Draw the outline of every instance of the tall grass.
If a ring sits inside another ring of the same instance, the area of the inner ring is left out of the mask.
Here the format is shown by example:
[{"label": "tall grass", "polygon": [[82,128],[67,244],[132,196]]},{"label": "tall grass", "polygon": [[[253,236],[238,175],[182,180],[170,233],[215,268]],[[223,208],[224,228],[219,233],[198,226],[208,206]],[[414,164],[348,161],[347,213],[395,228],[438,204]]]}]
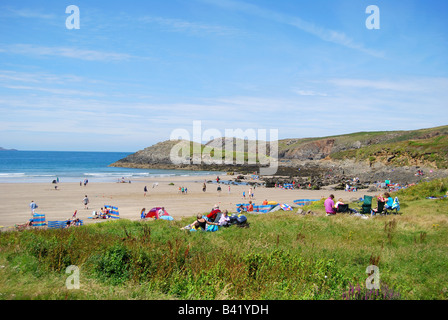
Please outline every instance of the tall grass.
[{"label": "tall grass", "polygon": [[[249,215],[250,228],[229,227],[214,233],[190,232],[180,230],[190,219],[178,221],[111,221],[63,230],[31,230],[0,233],[0,299],[24,298],[29,299],[367,299],[446,299],[448,295],[448,276],[444,271],[448,262],[447,242],[448,218],[446,211],[448,200],[427,200],[418,196],[417,200],[401,201],[406,205],[402,216],[379,216],[365,220],[350,215],[325,216],[322,202],[315,203],[312,208],[318,215],[298,215],[293,212],[279,212],[263,215]],[[381,290],[370,293],[366,288],[366,268],[372,264],[378,266],[381,277]],[[80,267],[80,290],[69,290],[65,287],[66,269],[70,264]],[[443,193],[446,180],[414,187],[429,190],[433,184]],[[414,199],[414,189],[399,192],[401,199]]]}]

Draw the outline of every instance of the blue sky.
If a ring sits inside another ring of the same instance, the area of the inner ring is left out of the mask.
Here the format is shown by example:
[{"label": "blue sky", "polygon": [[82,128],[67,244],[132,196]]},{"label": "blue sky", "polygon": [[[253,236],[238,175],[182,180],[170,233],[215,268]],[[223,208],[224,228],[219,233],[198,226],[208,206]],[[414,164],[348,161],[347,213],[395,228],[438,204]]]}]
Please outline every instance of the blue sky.
[{"label": "blue sky", "polygon": [[[203,130],[214,129],[224,134],[226,129],[278,129],[279,139],[324,136],[362,131],[418,129],[448,124],[448,16],[448,1],[380,0],[293,0],[269,1],[265,0],[103,1],[34,1],[0,0],[0,147],[27,150],[136,151],[169,138],[174,129],[185,129],[192,133],[193,121],[201,121]],[[380,10],[380,30],[366,29],[366,7],[376,5]],[[80,9],[80,29],[66,29],[66,8],[74,4]]]}]

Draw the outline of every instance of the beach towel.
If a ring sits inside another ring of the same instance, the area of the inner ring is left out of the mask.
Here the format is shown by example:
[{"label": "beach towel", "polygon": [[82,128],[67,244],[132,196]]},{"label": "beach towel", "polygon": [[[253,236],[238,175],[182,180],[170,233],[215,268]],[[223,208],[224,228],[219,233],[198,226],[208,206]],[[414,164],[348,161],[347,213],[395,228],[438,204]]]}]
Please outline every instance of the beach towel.
[{"label": "beach towel", "polygon": [[299,206],[301,206],[310,205],[312,202],[319,201],[319,199],[297,199],[299,200],[294,200],[294,203]]},{"label": "beach towel", "polygon": [[291,211],[293,210],[292,207],[287,204],[280,204],[280,208],[285,211]]},{"label": "beach towel", "polygon": [[400,206],[399,202],[398,197],[394,197],[396,198],[394,200],[391,208],[394,209],[396,209],[398,211],[400,210]]}]

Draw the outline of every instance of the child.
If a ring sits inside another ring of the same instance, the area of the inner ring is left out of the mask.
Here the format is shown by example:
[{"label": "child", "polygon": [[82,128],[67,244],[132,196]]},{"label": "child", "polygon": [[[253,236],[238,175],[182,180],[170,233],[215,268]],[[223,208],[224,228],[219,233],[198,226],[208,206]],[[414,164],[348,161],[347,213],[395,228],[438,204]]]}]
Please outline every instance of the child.
[{"label": "child", "polygon": [[230,222],[230,219],[228,215],[228,211],[226,209],[222,214],[218,222],[218,225],[221,226],[228,226]]}]

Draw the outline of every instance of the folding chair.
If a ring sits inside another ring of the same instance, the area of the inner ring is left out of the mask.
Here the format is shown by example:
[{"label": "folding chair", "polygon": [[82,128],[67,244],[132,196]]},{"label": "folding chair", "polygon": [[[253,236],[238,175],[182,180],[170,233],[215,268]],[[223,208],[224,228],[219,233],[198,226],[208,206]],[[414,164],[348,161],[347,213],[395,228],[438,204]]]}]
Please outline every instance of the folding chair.
[{"label": "folding chair", "polygon": [[382,201],[378,201],[377,203],[377,207],[376,209],[372,209],[371,211],[373,215],[377,214],[381,214],[386,213],[384,208],[385,204],[386,203]]},{"label": "folding chair", "polygon": [[346,213],[350,212],[349,209],[349,205],[347,204],[339,204],[337,208],[337,213]]},{"label": "folding chair", "polygon": [[370,196],[364,195],[364,199],[361,208],[359,208],[359,212],[362,214],[370,214],[371,212],[372,198],[374,197]]}]

